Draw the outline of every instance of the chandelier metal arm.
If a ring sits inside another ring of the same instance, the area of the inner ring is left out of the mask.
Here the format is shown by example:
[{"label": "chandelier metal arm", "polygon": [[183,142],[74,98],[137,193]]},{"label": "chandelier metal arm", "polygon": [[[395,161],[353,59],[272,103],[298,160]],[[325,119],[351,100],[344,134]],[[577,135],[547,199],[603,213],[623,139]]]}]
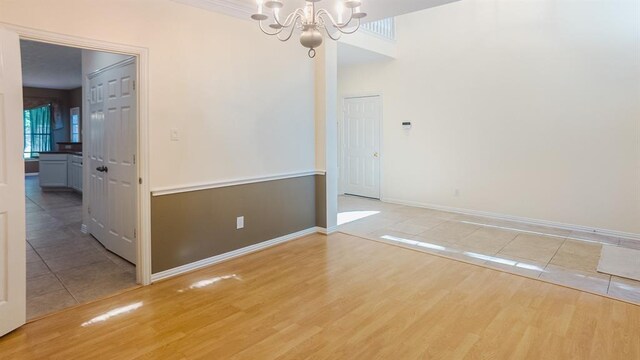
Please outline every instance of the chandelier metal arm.
[{"label": "chandelier metal arm", "polygon": [[298,15],[293,18],[293,22],[288,27],[284,27],[280,29],[281,31],[285,28],[289,28],[290,26],[290,31],[288,35],[286,37],[282,38],[279,36],[277,36],[278,40],[285,42],[289,40],[292,36],[295,30],[295,26],[291,26],[291,25],[296,23],[300,17],[300,14],[296,14]]},{"label": "chandelier metal arm", "polygon": [[327,27],[325,27],[325,31],[326,31],[328,37],[333,40],[336,41],[338,41],[342,36],[342,32],[337,32],[335,37],[330,33]]},{"label": "chandelier metal arm", "polygon": [[327,27],[325,27],[325,30],[330,39],[334,40],[335,41],[339,40],[342,36],[343,34],[347,34],[347,35],[355,33],[359,28],[360,26],[360,22],[358,18],[357,23],[358,23],[356,27],[353,31],[344,31],[340,29],[337,29],[340,31],[338,31],[336,36],[332,35]]},{"label": "chandelier metal arm", "polygon": [[[353,30],[347,31],[339,27],[334,25],[337,31],[338,30],[335,35],[331,34],[330,30],[329,32],[329,27],[324,24],[323,29],[324,27],[326,33],[329,38],[335,41],[339,40],[342,36],[344,34],[348,35],[357,32],[360,26],[360,20],[356,19],[357,25],[356,23],[356,27]],[[320,18],[324,23],[324,19]]]},{"label": "chandelier metal arm", "polygon": [[279,29],[274,32],[270,32],[264,28],[262,19],[259,22],[259,27],[262,32],[267,35],[271,36],[275,36],[281,33],[284,28],[285,27],[283,27]]},{"label": "chandelier metal arm", "polygon": [[297,17],[305,16],[304,15],[304,11],[300,8],[299,8],[295,10],[295,11],[288,15],[284,22],[281,23],[275,13],[275,9],[273,16],[276,24],[285,28],[292,26],[295,22]]},{"label": "chandelier metal arm", "polygon": [[352,34],[358,31],[360,27],[361,23],[360,24],[360,19],[356,19],[357,23],[355,28],[354,29],[350,31],[346,31],[341,28],[337,28],[340,32],[340,33],[348,35]]},{"label": "chandelier metal arm", "polygon": [[317,11],[316,17],[321,18],[324,20],[323,16],[324,16],[328,17],[331,23],[335,28],[339,29],[346,28],[351,23],[354,18],[353,16],[354,12],[354,9],[351,9],[350,15],[348,21],[347,21],[343,23],[338,23],[334,18],[328,11],[324,9],[321,9]]}]

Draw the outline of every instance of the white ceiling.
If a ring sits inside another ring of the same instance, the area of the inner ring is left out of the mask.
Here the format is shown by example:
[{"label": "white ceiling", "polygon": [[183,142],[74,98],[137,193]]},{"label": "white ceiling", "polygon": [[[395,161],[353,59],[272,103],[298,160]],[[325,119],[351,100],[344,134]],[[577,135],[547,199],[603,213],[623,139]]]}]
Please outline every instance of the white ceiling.
[{"label": "white ceiling", "polygon": [[[460,0],[361,0],[363,4],[362,10],[369,15],[364,20],[369,21],[382,19],[437,6]],[[174,0],[174,1],[186,4],[243,18],[248,19],[250,14],[256,11],[256,0]],[[336,0],[323,0],[316,3],[321,7],[329,9],[335,9]],[[300,7],[304,5],[304,0],[283,0],[286,7]]]},{"label": "white ceiling", "polygon": [[82,86],[81,53],[80,49],[23,40],[20,42],[21,46],[23,81],[23,85],[27,87],[33,87],[55,89],[74,89]]}]

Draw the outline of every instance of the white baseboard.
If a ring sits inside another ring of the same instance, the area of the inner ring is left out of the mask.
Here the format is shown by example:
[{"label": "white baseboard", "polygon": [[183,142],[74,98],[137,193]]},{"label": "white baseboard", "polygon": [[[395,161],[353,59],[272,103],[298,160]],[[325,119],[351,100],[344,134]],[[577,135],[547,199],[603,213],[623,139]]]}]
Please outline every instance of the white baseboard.
[{"label": "white baseboard", "polygon": [[151,282],[154,282],[179,275],[219,263],[241,256],[246,255],[261,250],[315,233],[319,232],[318,227],[313,227],[301,231],[249,246],[226,253],[218,255],[174,268],[157,273],[151,275]]},{"label": "white baseboard", "polygon": [[338,227],[336,226],[328,228],[317,227],[317,232],[326,235],[330,235],[338,231]]},{"label": "white baseboard", "polygon": [[511,221],[525,224],[552,227],[560,229],[575,231],[588,232],[609,236],[618,237],[631,240],[640,241],[640,234],[624,232],[613,230],[597,228],[551,221],[528,218],[489,212],[466,209],[439,205],[421,203],[390,198],[383,198],[382,201],[395,204],[411,206],[450,212],[467,215],[484,217],[494,219]]}]

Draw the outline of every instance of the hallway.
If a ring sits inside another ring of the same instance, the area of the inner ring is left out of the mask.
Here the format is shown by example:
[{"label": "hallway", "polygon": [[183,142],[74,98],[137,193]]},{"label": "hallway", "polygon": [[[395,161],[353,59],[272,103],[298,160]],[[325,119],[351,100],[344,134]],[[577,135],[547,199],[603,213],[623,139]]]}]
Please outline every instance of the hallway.
[{"label": "hallway", "polygon": [[78,304],[89,302],[121,291],[136,285],[135,276],[135,266],[108,251],[93,237],[80,231],[82,220],[82,195],[75,192],[43,192],[39,185],[38,176],[27,176],[25,181],[27,236],[26,246],[27,256],[27,319],[33,319]]}]

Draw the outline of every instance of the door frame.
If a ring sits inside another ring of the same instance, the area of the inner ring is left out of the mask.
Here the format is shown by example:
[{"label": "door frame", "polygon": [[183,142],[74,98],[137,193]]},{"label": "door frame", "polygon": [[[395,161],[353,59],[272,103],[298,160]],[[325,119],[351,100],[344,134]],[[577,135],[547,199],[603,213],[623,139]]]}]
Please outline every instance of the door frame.
[{"label": "door frame", "polygon": [[384,116],[384,98],[382,92],[362,92],[364,93],[348,94],[341,96],[341,106],[338,119],[338,129],[337,134],[339,147],[338,158],[338,195],[345,195],[344,175],[345,173],[344,155],[345,151],[344,135],[345,107],[346,101],[349,99],[365,98],[378,97],[380,101],[379,134],[380,155],[379,160],[380,164],[379,169],[379,183],[380,189],[379,194],[379,199],[381,202],[384,197],[383,189],[384,179],[383,163],[384,161],[384,138],[383,134]]},{"label": "door frame", "polygon": [[[17,33],[21,40],[29,40],[76,48],[135,56],[137,65],[136,81],[137,109],[137,175],[141,182],[137,196],[137,252],[136,279],[139,284],[146,285],[151,284],[151,206],[149,168],[150,141],[148,108],[149,100],[149,52],[147,48],[61,34],[19,26],[7,23],[0,22],[0,26]],[[85,210],[83,205],[83,219]],[[84,115],[82,121],[86,120]]]}]

